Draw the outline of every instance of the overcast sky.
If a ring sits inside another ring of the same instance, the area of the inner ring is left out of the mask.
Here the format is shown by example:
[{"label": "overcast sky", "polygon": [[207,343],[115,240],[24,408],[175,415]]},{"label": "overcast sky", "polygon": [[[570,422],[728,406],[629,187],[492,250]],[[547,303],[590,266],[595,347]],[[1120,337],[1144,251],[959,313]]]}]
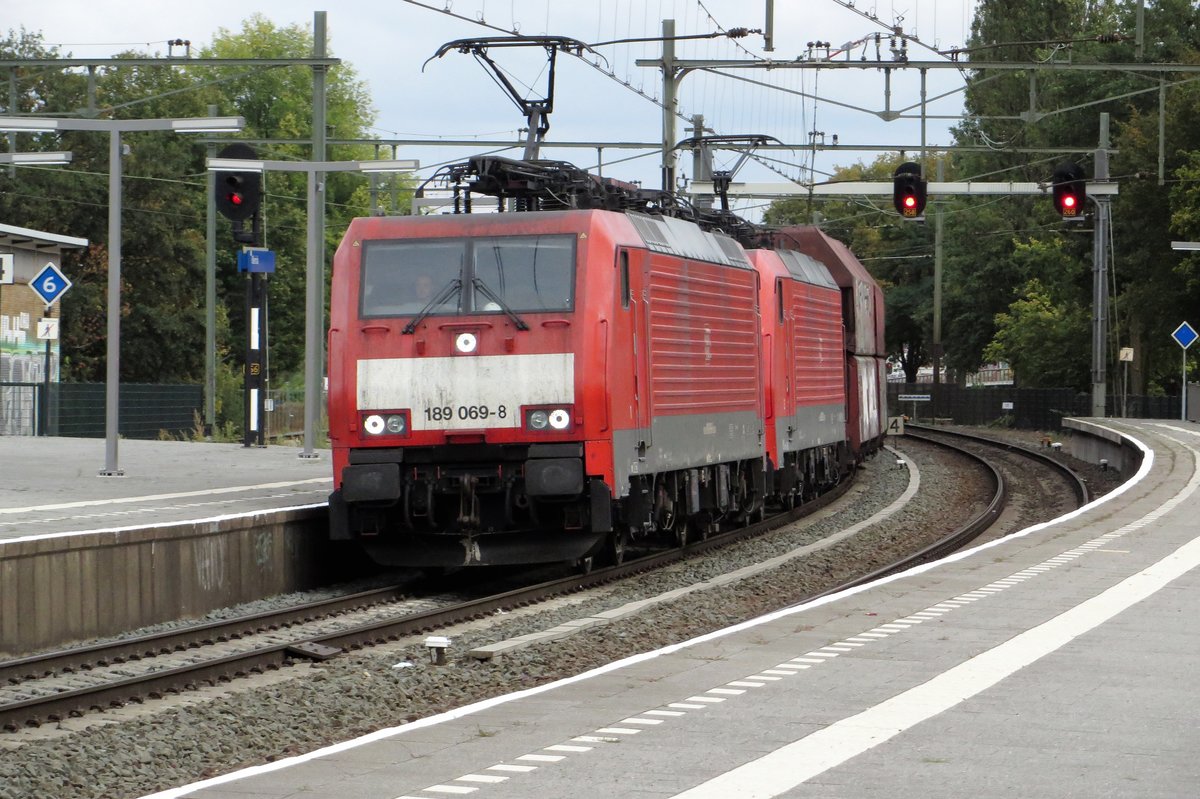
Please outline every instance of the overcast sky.
[{"label": "overcast sky", "polygon": [[[374,0],[258,0],[254,1],[42,0],[3,0],[9,9],[0,25],[40,32],[48,45],[60,45],[64,54],[103,57],[127,50],[166,54],[168,39],[189,39],[196,48],[211,41],[218,28],[237,32],[248,15],[258,11],[278,25],[312,25],[314,11],[326,10],[331,54],[350,64],[369,88],[378,117],[376,134],[382,138],[512,138],[524,122],[516,106],[471,56],[453,52],[422,67],[440,45],[451,40],[502,35],[481,23],[530,35],[566,36],[590,43],[661,35],[662,19],[675,18],[677,36],[741,27],[765,28],[765,0],[420,0],[421,5],[395,0],[384,4]],[[882,70],[742,70],[742,81],[698,71],[687,76],[679,89],[682,112],[702,115],[718,134],[767,134],[791,144],[838,139],[839,145],[883,145],[913,149],[921,143],[921,125],[915,118],[884,122],[878,114],[888,107]],[[859,0],[853,5],[832,0],[775,0],[774,52],[765,52],[763,36],[677,43],[677,58],[749,60],[760,56],[786,63],[809,55],[808,42],[830,42],[833,50],[867,39],[848,50],[851,59],[876,61],[875,33],[883,35],[878,57],[891,63],[888,34],[894,24],[929,47],[910,44],[910,60],[943,60],[930,48],[947,49],[966,42],[976,0]],[[571,57],[559,58],[554,109],[548,140],[658,142],[662,135],[662,111],[638,92],[661,99],[661,73],[634,60],[660,57],[661,43],[600,45],[600,68]],[[744,167],[738,179],[778,181],[807,175],[806,166],[815,166],[817,179],[837,165],[873,160],[877,153],[845,149],[836,153],[769,153],[780,176],[753,162]],[[603,158],[603,173],[657,187],[660,160],[656,152],[626,161],[637,152],[558,149],[543,154],[594,169]],[[962,77],[956,70],[930,70],[927,85],[929,114],[955,118],[961,110]],[[535,56],[493,51],[515,84],[542,91],[544,57],[539,49]],[[892,73],[890,107],[912,117],[919,113],[920,77],[911,69]],[[424,166],[464,158],[476,148],[411,147],[396,153],[400,158],[419,158]],[[946,144],[952,119],[928,119],[925,134],[928,145]],[[718,155],[717,168],[732,167],[737,154]],[[691,175],[690,156],[680,160],[680,174]],[[679,120],[676,139],[690,135]],[[448,8],[463,20],[439,12]]]}]

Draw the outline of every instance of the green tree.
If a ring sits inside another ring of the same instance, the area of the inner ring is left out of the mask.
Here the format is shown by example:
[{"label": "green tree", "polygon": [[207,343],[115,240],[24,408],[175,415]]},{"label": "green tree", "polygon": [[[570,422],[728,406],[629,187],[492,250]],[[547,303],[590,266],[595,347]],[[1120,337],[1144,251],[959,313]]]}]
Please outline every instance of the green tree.
[{"label": "green tree", "polygon": [[[996,315],[994,339],[984,348],[984,358],[994,362],[1007,361],[1013,369],[1016,382],[1024,387],[1070,387],[1083,391],[1090,383],[1090,309],[1069,298],[1055,297],[1056,291],[1033,277],[1022,288],[1007,310]],[[1054,263],[1065,269],[1070,268],[1071,258],[1063,253],[1061,243],[1032,242],[1016,246],[1016,257],[1024,260],[1045,262],[1041,268],[1028,270],[1047,273]]]},{"label": "green tree", "polygon": [[[195,137],[158,132],[123,135],[130,154],[123,158],[122,317],[122,380],[132,382],[198,381],[204,373],[203,316],[206,180],[204,144]],[[89,101],[87,79],[73,71],[49,68],[15,70],[18,102],[16,112],[130,118],[208,116],[210,105],[221,115],[242,115],[248,122],[243,137],[306,141],[311,136],[312,70],[304,67],[215,68],[182,61],[166,66],[106,68],[96,72],[94,101]],[[0,170],[0,217],[23,226],[89,238],[88,251],[67,255],[63,265],[76,287],[63,300],[63,348],[66,379],[103,380],[106,330],[108,137],[99,133],[67,132],[17,136],[18,149],[71,149],[75,158],[68,169]],[[264,208],[266,244],[278,253],[278,270],[271,283],[272,368],[282,376],[300,369],[303,358],[307,196],[305,176],[293,173],[267,174]],[[236,32],[220,29],[203,55],[222,57],[309,57],[313,49],[312,31],[300,26],[278,26],[256,14]],[[224,372],[241,369],[244,277],[235,273],[235,251],[226,222],[221,219],[218,236],[218,344]],[[374,116],[367,90],[348,63],[331,68],[327,77],[327,133],[330,139],[366,139]],[[324,182],[327,214],[322,226],[328,260],[350,218],[368,213],[366,179],[360,175],[331,173]],[[40,35],[21,30],[0,41],[0,56],[7,58],[55,58],[60,52],[44,46]],[[312,159],[309,144],[262,147],[263,158]],[[378,158],[372,147],[329,147],[329,160]]]},{"label": "green tree", "polygon": [[[1173,211],[1185,198],[1154,181],[1159,143],[1158,79],[1130,72],[1017,72],[971,76],[966,93],[967,118],[955,132],[959,143],[994,147],[991,153],[960,154],[956,159],[962,174],[977,179],[1047,180],[1055,163],[1071,157],[1092,172],[1091,153],[1098,144],[1099,113],[1110,113],[1114,148],[1111,173],[1120,183],[1120,195],[1113,201],[1111,355],[1118,346],[1132,345],[1137,355],[1133,372],[1135,394],[1150,389],[1171,373],[1168,321],[1200,298],[1181,259],[1166,250]],[[1053,299],[1067,307],[1090,307],[1090,226],[1063,226],[1052,213],[1047,199],[1009,198],[948,230],[948,324],[958,346],[951,356],[965,366],[982,354],[994,334],[994,321],[1032,276],[1055,284]],[[1133,41],[1113,34],[1135,31],[1135,1],[1023,0],[1019,2],[983,2],[977,12],[971,44],[975,59],[1122,63],[1137,60]],[[1197,61],[1198,8],[1185,0],[1163,0],[1145,9],[1145,61]],[[1167,84],[1165,167],[1168,182],[1182,178],[1175,174],[1200,141],[1194,131],[1197,92],[1187,77]],[[1060,238],[1072,267],[1065,275],[1035,270],[1048,268],[1016,255],[1020,242],[1053,245]],[[1077,155],[1020,153],[1017,148],[1078,147]],[[1073,350],[1061,349],[1061,358],[1076,357]],[[1056,374],[1073,372],[1064,366]]]}]

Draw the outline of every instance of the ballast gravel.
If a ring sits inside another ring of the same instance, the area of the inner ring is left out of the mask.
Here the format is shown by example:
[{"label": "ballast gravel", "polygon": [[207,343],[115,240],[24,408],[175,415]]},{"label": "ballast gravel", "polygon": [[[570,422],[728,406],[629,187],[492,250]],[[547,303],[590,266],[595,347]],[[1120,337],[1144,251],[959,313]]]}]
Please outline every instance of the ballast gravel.
[{"label": "ballast gravel", "polygon": [[[653,612],[594,627],[549,643],[530,646],[493,661],[478,661],[463,654],[472,648],[534,632],[698,582],[787,552],[873,516],[905,492],[910,475],[887,452],[866,462],[856,486],[836,505],[837,512],[812,523],[803,521],[770,535],[688,560],[673,567],[537,609],[501,614],[440,633],[454,639],[446,666],[433,666],[420,639],[364,650],[315,665],[305,664],[232,686],[215,688],[13,734],[0,734],[0,799],[127,799],[304,752],[383,728],[408,722],[480,700],[560,679],[626,656],[679,642],[795,603],[851,576],[890,562],[894,554],[911,548],[914,536],[937,537],[965,519],[947,517],[946,509],[971,505],[979,495],[983,477],[925,446],[904,442],[904,455],[920,469],[921,489],[916,498],[889,520],[842,542],[745,581],[690,594],[679,600],[655,605]],[[1120,481],[1118,474],[1095,472],[1093,490],[1097,495]],[[240,612],[266,609],[270,603],[258,603]]]}]

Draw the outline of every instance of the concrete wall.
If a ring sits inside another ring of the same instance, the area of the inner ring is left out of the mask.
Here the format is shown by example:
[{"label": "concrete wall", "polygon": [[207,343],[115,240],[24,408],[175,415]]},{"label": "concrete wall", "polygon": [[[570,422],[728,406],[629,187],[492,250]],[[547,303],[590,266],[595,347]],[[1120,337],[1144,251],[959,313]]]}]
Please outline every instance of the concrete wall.
[{"label": "concrete wall", "polygon": [[1109,467],[1117,470],[1123,475],[1130,476],[1140,467],[1142,459],[1141,451],[1121,435],[1095,422],[1084,419],[1064,418],[1062,424],[1064,429],[1073,431],[1067,446],[1070,454],[1079,459],[1095,464],[1100,464],[1102,460],[1106,460]]},{"label": "concrete wall", "polygon": [[0,657],[11,657],[114,634],[165,621],[201,617],[209,611],[281,593],[310,588],[334,578],[334,570],[354,557],[348,550],[335,550],[327,538],[327,518],[323,508],[264,513],[236,519],[87,535],[76,535],[7,544],[0,542]]}]

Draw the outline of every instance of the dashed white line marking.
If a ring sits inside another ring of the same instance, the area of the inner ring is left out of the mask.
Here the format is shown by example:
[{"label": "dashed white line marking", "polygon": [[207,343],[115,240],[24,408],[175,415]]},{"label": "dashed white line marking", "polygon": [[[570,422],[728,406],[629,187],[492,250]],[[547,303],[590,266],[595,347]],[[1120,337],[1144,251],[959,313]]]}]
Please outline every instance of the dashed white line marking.
[{"label": "dashed white line marking", "polygon": [[475,787],[444,785],[433,785],[422,790],[426,792],[441,793],[461,795],[470,794],[480,790]]},{"label": "dashed white line marking", "polygon": [[632,728],[608,727],[595,730],[599,733],[604,733],[612,735],[634,735],[639,733],[643,730]]},{"label": "dashed white line marking", "polygon": [[733,681],[725,684],[729,686],[741,688],[754,688],[763,687],[765,683],[746,680],[741,680],[739,681]]},{"label": "dashed white line marking", "polygon": [[679,717],[687,715],[680,711],[675,711],[656,709],[654,710],[645,711],[644,715],[656,715],[670,717]]},{"label": "dashed white line marking", "polygon": [[497,764],[488,767],[489,770],[518,773],[527,773],[538,770],[536,766],[505,764]]},{"label": "dashed white line marking", "polygon": [[713,688],[708,690],[708,693],[722,695],[740,695],[747,692],[743,689],[719,688]]},{"label": "dashed white line marking", "polygon": [[575,746],[563,744],[557,744],[545,747],[545,751],[575,753],[582,753],[592,751],[593,747],[585,746]]},{"label": "dashed white line marking", "polygon": [[688,702],[710,703],[717,703],[727,701],[721,697],[693,696],[687,699]]},{"label": "dashed white line marking", "polygon": [[501,783],[506,781],[511,778],[497,775],[468,774],[455,778],[460,781],[493,784]]},{"label": "dashed white line marking", "polygon": [[[775,797],[842,763],[975,696],[1027,666],[1056,651],[1200,566],[1200,537],[1196,537],[1147,568],[1052,618],[918,685],[857,714],[834,723],[769,754],[676,795],[673,799],[722,799],[733,796]],[[1200,472],[1196,472],[1191,487],[1200,482]]]},{"label": "dashed white line marking", "polygon": [[517,757],[516,760],[535,762],[555,763],[563,760],[566,756],[558,755],[526,754]]},{"label": "dashed white line marking", "polygon": [[663,719],[649,719],[637,717],[630,717],[622,720],[620,723],[637,725],[652,726],[658,725],[663,723]]},{"label": "dashed white line marking", "polygon": [[687,710],[704,709],[706,705],[687,702],[675,702],[668,704],[668,707],[679,708]]}]

